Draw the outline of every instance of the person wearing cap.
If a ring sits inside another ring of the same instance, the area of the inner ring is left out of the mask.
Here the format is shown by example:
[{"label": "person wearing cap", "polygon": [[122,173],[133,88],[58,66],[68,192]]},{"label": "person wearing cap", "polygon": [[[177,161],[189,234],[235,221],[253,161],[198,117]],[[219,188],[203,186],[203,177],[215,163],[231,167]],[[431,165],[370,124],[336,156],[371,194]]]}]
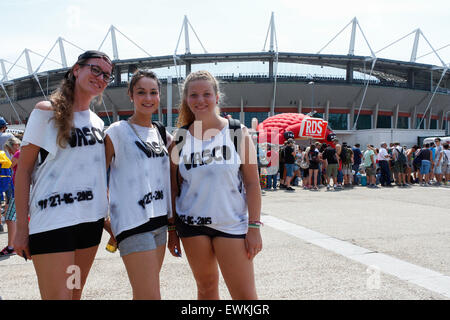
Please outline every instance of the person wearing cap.
[{"label": "person wearing cap", "polygon": [[[5,150],[4,145],[7,140],[14,137],[14,136],[12,133],[6,132],[8,123],[6,121],[3,117],[0,117],[0,150]],[[8,157],[11,158],[12,156],[12,155],[10,156],[7,152]]]},{"label": "person wearing cap", "polygon": [[[104,123],[89,107],[92,100],[102,94],[108,84],[112,81],[113,64],[107,55],[98,51],[87,51],[80,55],[77,61],[66,73],[58,89],[51,95],[49,100],[37,103],[29,118],[22,143],[19,165],[15,180],[16,222],[16,231],[14,247],[18,255],[26,259],[32,259],[35,270],[42,299],[61,300],[81,299],[82,291],[100,243],[106,217],[108,212],[106,163],[103,131]],[[71,281],[75,276],[78,281]]]}]

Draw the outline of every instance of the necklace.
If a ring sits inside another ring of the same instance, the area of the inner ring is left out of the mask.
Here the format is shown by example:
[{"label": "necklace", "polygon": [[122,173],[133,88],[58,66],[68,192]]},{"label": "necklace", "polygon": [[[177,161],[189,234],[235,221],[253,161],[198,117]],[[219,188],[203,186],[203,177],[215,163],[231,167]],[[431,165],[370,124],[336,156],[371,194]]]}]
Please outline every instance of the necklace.
[{"label": "necklace", "polygon": [[158,142],[150,143],[141,138],[134,126],[131,122],[129,118],[127,121],[130,127],[138,138],[144,145],[147,149],[149,149],[158,155],[159,155],[165,152],[165,146],[160,135],[159,130],[156,130],[157,135],[158,139]]}]

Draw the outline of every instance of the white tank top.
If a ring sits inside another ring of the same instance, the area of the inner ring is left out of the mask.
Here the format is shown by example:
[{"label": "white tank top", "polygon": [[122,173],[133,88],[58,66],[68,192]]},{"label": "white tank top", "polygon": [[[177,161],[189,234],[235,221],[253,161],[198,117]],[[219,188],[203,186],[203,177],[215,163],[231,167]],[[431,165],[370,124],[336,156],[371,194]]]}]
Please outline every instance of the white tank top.
[{"label": "white tank top", "polygon": [[180,194],[176,199],[176,211],[178,216],[183,222],[193,226],[202,225],[230,234],[246,234],[248,226],[248,213],[245,192],[240,171],[241,161],[230,136],[228,125],[210,140],[198,140],[188,132],[185,138],[186,143],[183,145],[180,156],[179,170],[183,180]]},{"label": "white tank top", "polygon": [[97,115],[89,110],[74,113],[72,137],[64,149],[57,145],[57,130],[52,119],[53,111],[34,109],[30,115],[23,138],[22,146],[32,144],[46,150],[48,154],[44,161],[38,156],[31,178],[31,191],[29,205],[30,222],[29,229],[30,234],[38,233],[87,222],[96,221],[107,216],[107,201],[105,151],[103,137],[104,123]]},{"label": "white tank top", "polygon": [[[170,165],[167,148],[172,141],[172,137],[167,131],[167,144],[164,146],[156,127],[150,128],[132,124],[140,137],[138,137],[126,121],[120,121],[113,123],[104,133],[109,136],[113,144],[115,153],[110,166],[109,194],[111,227],[115,237],[122,232],[139,226],[149,221],[149,219],[166,215],[171,218]],[[159,145],[161,140],[163,152],[159,155],[146,147],[140,139],[152,145]]]}]

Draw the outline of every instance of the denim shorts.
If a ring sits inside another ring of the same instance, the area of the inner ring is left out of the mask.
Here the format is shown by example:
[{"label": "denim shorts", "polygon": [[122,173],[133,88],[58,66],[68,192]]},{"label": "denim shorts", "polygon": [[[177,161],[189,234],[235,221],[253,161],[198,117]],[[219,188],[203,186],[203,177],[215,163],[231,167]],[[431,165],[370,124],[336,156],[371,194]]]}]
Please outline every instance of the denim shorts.
[{"label": "denim shorts", "polygon": [[288,163],[285,164],[286,168],[286,176],[291,177],[294,175],[294,164],[286,164]]},{"label": "denim shorts", "polygon": [[420,169],[420,173],[423,174],[428,174],[430,173],[431,163],[429,160],[422,160],[421,166]]},{"label": "denim shorts", "polygon": [[120,253],[120,257],[136,252],[141,252],[146,251],[153,250],[162,245],[165,245],[167,241],[167,225],[161,227],[151,231],[136,234],[128,237],[119,242],[118,246]]},{"label": "denim shorts", "polygon": [[437,174],[442,174],[442,163],[439,163],[441,164],[435,166],[434,169],[434,173]]}]

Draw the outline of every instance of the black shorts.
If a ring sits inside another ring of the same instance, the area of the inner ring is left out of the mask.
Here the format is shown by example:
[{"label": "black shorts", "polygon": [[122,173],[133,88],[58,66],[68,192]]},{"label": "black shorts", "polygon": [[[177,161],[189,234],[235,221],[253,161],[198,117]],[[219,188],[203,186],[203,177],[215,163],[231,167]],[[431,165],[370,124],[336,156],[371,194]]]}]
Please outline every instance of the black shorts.
[{"label": "black shorts", "polygon": [[104,218],[103,218],[95,222],[82,223],[77,225],[71,226],[39,233],[29,235],[29,246],[31,255],[65,252],[75,251],[77,249],[83,249],[99,245],[101,240],[104,223]]},{"label": "black shorts", "polygon": [[188,237],[199,236],[205,235],[211,238],[217,237],[234,238],[241,238],[245,240],[246,234],[231,234],[219,231],[209,227],[203,226],[192,226],[182,222],[176,215],[175,222],[177,233],[180,238]]}]

